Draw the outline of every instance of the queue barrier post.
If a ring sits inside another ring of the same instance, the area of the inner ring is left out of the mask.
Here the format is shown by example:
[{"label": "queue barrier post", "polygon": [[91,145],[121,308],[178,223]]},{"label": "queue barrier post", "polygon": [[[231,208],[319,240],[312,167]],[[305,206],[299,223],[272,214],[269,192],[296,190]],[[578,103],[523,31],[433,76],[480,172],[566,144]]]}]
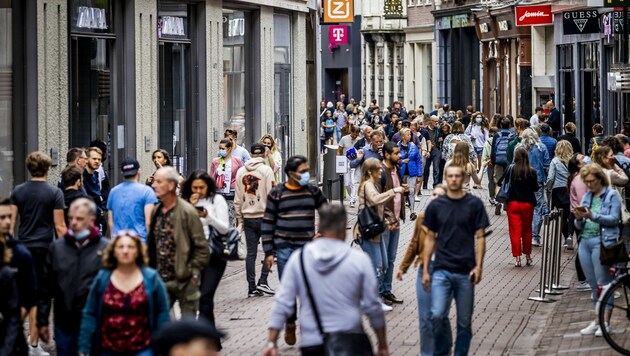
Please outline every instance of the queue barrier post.
[{"label": "queue barrier post", "polygon": [[561,247],[562,227],[562,223],[561,218],[563,213],[563,209],[558,209],[558,222],[556,228],[554,239],[556,244],[555,253],[553,260],[554,262],[553,267],[554,269],[553,278],[550,285],[553,290],[565,290],[570,288],[565,285],[560,285],[560,275],[561,253]]},{"label": "queue barrier post", "polygon": [[547,303],[555,302],[556,300],[547,297],[547,283],[548,279],[550,262],[549,259],[549,239],[548,237],[550,229],[551,219],[551,215],[547,215],[543,217],[543,235],[544,237],[542,249],[541,268],[539,289],[536,291],[539,293],[538,296],[528,297],[528,301],[529,300],[540,302]]},{"label": "queue barrier post", "polygon": [[551,223],[550,227],[546,234],[544,243],[549,246],[547,258],[548,267],[547,271],[548,271],[545,283],[545,293],[551,295],[561,295],[561,292],[553,288],[553,282],[555,279],[556,270],[555,266],[560,262],[556,260],[556,250],[559,250],[559,236],[556,234],[561,226],[560,215],[556,209],[549,214]]}]

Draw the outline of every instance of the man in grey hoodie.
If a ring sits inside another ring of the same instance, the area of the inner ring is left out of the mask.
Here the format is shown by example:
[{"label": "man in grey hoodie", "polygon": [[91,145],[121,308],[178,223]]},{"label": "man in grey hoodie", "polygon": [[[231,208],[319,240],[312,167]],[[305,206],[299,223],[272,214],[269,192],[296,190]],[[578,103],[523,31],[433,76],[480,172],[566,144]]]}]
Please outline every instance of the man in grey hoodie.
[{"label": "man in grey hoodie", "polygon": [[351,248],[345,241],[347,216],[343,206],[336,204],[325,204],[318,211],[320,218],[320,236],[290,257],[285,268],[280,287],[276,295],[269,326],[268,341],[263,354],[267,356],[278,355],[277,338],[288,317],[293,313],[297,298],[303,301],[300,305],[301,350],[303,355],[320,354],[323,347],[323,339],[318,329],[313,310],[308,298],[300,264],[300,256],[304,253],[304,271],[309,278],[314,299],[319,311],[321,322],[326,333],[339,332],[362,332],[362,311],[367,315],[378,339],[378,356],[389,355],[386,334],[385,321],[370,260],[363,252]]}]

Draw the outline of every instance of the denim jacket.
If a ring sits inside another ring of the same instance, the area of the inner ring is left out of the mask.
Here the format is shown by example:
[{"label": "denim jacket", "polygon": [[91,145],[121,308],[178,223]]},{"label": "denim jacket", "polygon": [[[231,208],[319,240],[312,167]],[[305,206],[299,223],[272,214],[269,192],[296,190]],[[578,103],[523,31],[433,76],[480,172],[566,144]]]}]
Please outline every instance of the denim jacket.
[{"label": "denim jacket", "polygon": [[547,179],[547,175],[546,171],[550,165],[550,159],[548,151],[545,145],[540,143],[533,147],[528,153],[530,164],[536,171],[539,184],[544,184]]},{"label": "denim jacket", "polygon": [[[620,231],[619,227],[621,215],[621,200],[617,191],[608,187],[604,187],[603,193],[600,197],[603,199],[600,213],[592,213],[591,221],[600,224],[601,232],[601,237],[605,245],[609,245],[617,241],[620,235]],[[590,207],[593,194],[590,190],[583,196],[580,206]],[[575,225],[578,229],[582,230],[585,219],[579,220],[575,219]]]}]

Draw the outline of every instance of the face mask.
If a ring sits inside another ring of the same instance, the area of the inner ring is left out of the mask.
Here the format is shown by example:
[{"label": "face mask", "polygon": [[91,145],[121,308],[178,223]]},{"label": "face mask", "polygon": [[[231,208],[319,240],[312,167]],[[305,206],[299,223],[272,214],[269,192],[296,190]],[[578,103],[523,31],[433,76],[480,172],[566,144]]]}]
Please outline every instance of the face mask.
[{"label": "face mask", "polygon": [[476,118],[476,122],[478,123],[482,123],[482,118]]},{"label": "face mask", "polygon": [[300,177],[299,182],[300,186],[306,186],[309,182],[310,178],[310,174],[309,172],[305,172],[300,175]]},{"label": "face mask", "polygon": [[76,234],[72,231],[74,230],[69,229],[68,232],[68,234],[74,238],[74,239],[79,241],[84,239],[89,236],[90,232],[90,230],[89,229],[85,229]]},{"label": "face mask", "polygon": [[225,150],[219,150],[218,152],[218,156],[222,157],[226,157],[227,155],[227,151]]},{"label": "face mask", "polygon": [[374,120],[375,123],[379,123],[380,122],[380,118],[379,120],[378,118]]},{"label": "face mask", "polygon": [[592,163],[592,161],[590,157],[588,156],[584,156],[583,160],[583,164],[586,165],[588,165]]}]

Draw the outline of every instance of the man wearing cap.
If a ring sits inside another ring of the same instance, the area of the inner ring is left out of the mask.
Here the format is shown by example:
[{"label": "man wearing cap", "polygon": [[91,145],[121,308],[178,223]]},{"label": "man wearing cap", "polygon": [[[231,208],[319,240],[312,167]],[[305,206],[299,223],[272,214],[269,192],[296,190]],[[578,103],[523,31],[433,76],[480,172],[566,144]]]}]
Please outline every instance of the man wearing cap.
[{"label": "man wearing cap", "polygon": [[121,169],[124,181],[119,184],[111,190],[107,204],[109,229],[114,237],[119,230],[133,230],[145,241],[149,226],[151,214],[154,206],[158,201],[154,191],[148,186],[139,183],[140,172],[140,166],[137,160],[128,156],[121,162]]},{"label": "man wearing cap", "polygon": [[251,158],[237,171],[235,185],[236,183],[234,206],[238,225],[242,225],[246,236],[247,251],[246,262],[246,276],[249,288],[248,297],[262,296],[263,293],[273,295],[275,291],[270,288],[267,282],[268,271],[265,264],[262,265],[260,279],[255,284],[255,271],[258,245],[262,236],[261,226],[267,202],[267,196],[275,184],[275,179],[273,169],[266,165],[264,159],[269,153],[264,145],[257,143],[251,147]]}]

